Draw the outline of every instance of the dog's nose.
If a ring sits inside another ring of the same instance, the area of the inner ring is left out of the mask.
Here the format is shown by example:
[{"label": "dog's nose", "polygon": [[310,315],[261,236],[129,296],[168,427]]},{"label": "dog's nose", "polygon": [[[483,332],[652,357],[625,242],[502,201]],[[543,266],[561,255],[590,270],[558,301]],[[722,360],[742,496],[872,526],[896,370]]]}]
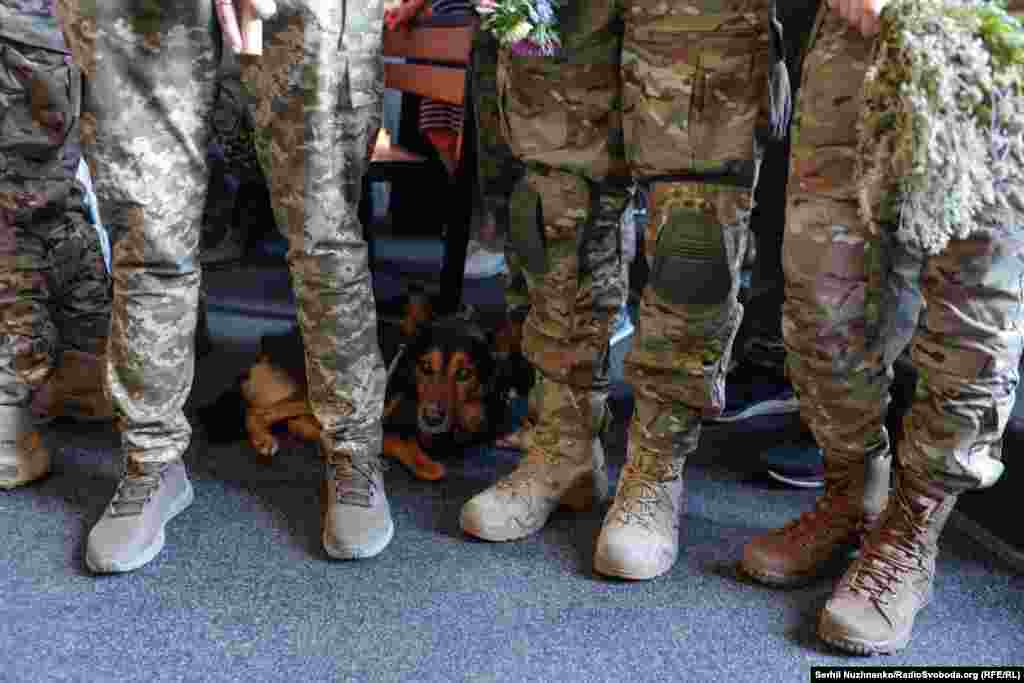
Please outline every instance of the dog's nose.
[{"label": "dog's nose", "polygon": [[434,402],[430,402],[422,406],[419,417],[420,429],[434,433],[439,433],[445,431],[448,427],[448,414],[443,404]]},{"label": "dog's nose", "polygon": [[444,422],[444,416],[439,413],[432,413],[426,412],[423,416],[423,421],[428,427],[437,428],[441,427]]}]

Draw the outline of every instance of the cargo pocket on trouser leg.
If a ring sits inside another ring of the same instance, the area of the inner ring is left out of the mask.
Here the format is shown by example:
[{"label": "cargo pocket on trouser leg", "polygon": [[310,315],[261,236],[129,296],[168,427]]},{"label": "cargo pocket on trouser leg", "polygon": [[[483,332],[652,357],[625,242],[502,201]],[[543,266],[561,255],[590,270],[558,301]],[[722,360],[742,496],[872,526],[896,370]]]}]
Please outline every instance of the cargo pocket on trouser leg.
[{"label": "cargo pocket on trouser leg", "polygon": [[23,47],[16,48],[0,41],[0,135],[0,150],[17,150],[17,155],[32,163],[61,160],[65,146],[79,119],[81,83],[79,71],[63,53],[42,49]]}]

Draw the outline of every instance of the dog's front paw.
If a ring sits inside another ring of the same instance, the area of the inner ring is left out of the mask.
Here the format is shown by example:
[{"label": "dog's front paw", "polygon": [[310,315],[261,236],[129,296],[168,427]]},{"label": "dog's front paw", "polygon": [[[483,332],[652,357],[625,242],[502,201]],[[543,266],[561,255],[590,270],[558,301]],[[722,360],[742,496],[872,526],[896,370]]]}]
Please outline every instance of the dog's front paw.
[{"label": "dog's front paw", "polygon": [[276,454],[279,449],[279,444],[277,440],[270,430],[270,426],[260,413],[251,412],[247,415],[246,422],[246,429],[250,444],[260,457],[267,458],[271,458]]},{"label": "dog's front paw", "polygon": [[256,438],[251,438],[250,443],[259,456],[268,459],[273,458],[279,450],[280,446],[276,438],[273,435],[269,434],[264,437]]}]

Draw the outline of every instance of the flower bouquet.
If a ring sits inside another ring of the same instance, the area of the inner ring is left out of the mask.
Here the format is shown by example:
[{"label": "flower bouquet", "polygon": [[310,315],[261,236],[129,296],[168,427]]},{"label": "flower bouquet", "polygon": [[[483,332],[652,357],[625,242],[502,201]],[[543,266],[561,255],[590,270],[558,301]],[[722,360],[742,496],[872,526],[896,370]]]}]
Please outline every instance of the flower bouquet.
[{"label": "flower bouquet", "polygon": [[492,33],[501,45],[510,49],[513,54],[524,56],[550,56],[555,54],[562,44],[557,31],[557,20],[555,12],[555,4],[558,0],[477,0],[476,9],[482,17],[482,28]]}]

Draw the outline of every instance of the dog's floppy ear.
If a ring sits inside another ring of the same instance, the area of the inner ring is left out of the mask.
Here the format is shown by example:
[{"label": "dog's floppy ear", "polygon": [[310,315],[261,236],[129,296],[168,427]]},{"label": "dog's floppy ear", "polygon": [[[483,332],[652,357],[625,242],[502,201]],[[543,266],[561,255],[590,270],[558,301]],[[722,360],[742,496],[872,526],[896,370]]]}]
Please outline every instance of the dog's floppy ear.
[{"label": "dog's floppy ear", "polygon": [[402,319],[400,323],[400,331],[403,337],[413,339],[422,330],[423,326],[430,323],[434,317],[433,303],[428,293],[419,287],[411,285],[405,297]]}]

